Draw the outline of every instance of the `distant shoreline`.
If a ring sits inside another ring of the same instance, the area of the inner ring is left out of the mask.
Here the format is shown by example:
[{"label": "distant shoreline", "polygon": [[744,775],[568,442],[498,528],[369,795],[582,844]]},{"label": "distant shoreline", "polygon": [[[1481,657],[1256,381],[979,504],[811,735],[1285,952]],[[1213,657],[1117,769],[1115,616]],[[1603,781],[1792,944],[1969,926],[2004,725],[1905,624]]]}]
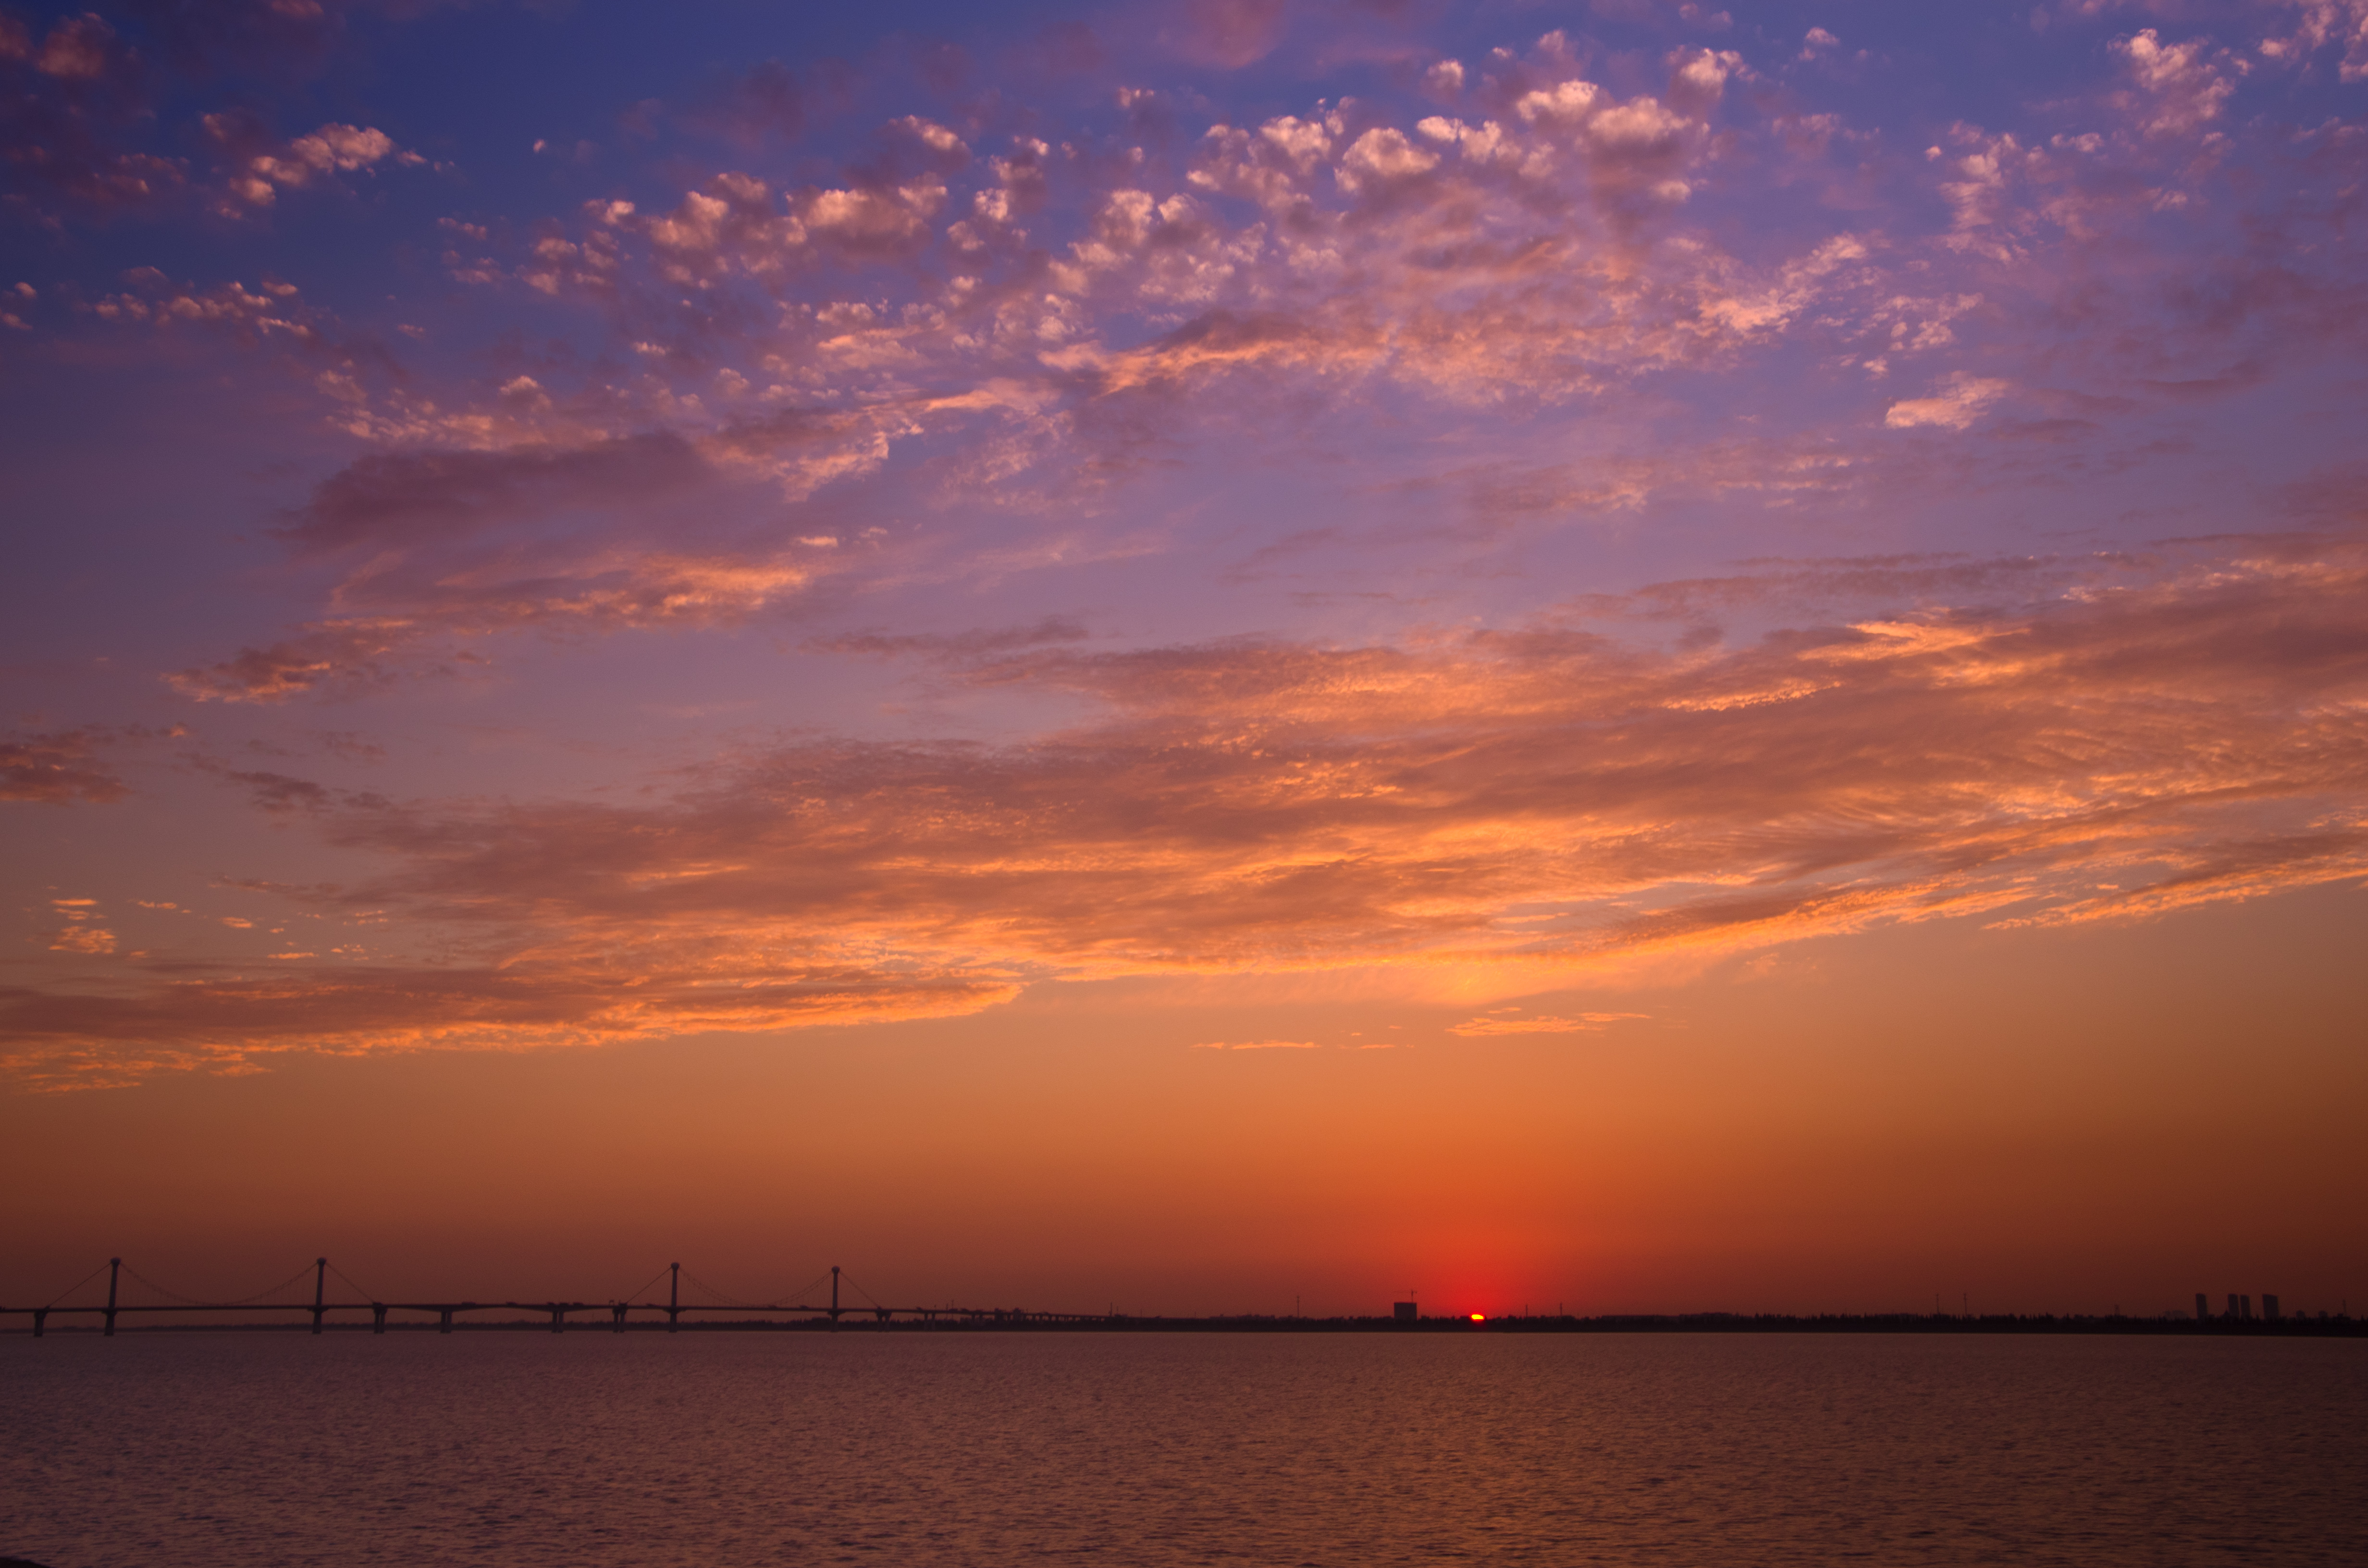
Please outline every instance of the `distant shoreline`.
[{"label": "distant shoreline", "polygon": [[[2235,1338],[2368,1338],[2368,1321],[2348,1316],[2214,1321],[2076,1315],[1725,1314],[1504,1317],[1476,1323],[1463,1317],[1316,1319],[1255,1315],[1192,1317],[1042,1317],[1017,1312],[1001,1317],[929,1322],[848,1317],[834,1324],[826,1317],[776,1321],[757,1318],[682,1323],[679,1333],[917,1334],[1161,1334],[1473,1335],[1674,1334],[2044,1335]],[[120,1324],[119,1334],[310,1333],[311,1324],[302,1321]],[[431,1321],[387,1322],[386,1333],[551,1334],[547,1320],[457,1321],[449,1331]],[[567,1334],[665,1334],[666,1324],[641,1320],[618,1330],[609,1324],[575,1323]],[[102,1336],[100,1324],[51,1324],[51,1335]],[[378,1332],[368,1322],[324,1323],[321,1331],[346,1335]],[[0,1336],[34,1338],[30,1326],[0,1328]]]}]

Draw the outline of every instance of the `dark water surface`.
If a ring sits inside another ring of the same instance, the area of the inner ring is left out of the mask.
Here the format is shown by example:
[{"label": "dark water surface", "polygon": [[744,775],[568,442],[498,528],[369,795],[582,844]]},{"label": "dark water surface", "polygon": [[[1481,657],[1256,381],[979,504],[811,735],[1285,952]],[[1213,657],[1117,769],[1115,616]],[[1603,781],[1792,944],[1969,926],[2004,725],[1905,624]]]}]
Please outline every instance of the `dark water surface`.
[{"label": "dark water surface", "polygon": [[142,1335],[0,1340],[0,1550],[60,1568],[490,1563],[542,1565],[1038,1562],[1331,1564],[1434,1563],[2368,1563],[2368,1344],[2347,1342],[1884,1336],[1438,1336],[578,1334]]}]

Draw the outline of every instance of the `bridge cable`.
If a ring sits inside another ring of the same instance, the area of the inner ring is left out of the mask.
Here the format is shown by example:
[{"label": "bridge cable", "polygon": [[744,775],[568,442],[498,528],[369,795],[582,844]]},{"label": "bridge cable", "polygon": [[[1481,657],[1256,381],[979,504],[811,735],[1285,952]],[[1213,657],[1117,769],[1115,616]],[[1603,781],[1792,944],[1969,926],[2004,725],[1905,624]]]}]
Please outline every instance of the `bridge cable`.
[{"label": "bridge cable", "polygon": [[860,1294],[863,1294],[875,1309],[882,1305],[864,1289],[842,1273],[841,1281],[854,1290]]},{"label": "bridge cable", "polygon": [[800,1288],[791,1294],[788,1304],[803,1304],[800,1299],[819,1287],[831,1277],[826,1271]]},{"label": "bridge cable", "polygon": [[326,1265],[327,1272],[336,1276],[343,1283],[369,1301],[374,1304],[383,1301],[384,1298],[361,1287],[347,1277],[332,1262]]},{"label": "bridge cable", "polygon": [[304,1273],[312,1271],[313,1266],[307,1266],[287,1278],[245,1298],[224,1301],[206,1301],[179,1293],[160,1285],[126,1265],[122,1272],[159,1294],[179,1303],[193,1306],[236,1306],[255,1304],[301,1280]]},{"label": "bridge cable", "polygon": [[210,1305],[214,1303],[205,1302],[163,1287],[127,1265],[122,1269],[122,1273],[158,1294],[176,1302],[195,1306]]},{"label": "bridge cable", "polygon": [[233,1306],[255,1304],[301,1280],[304,1273],[310,1272],[313,1266],[306,1266],[287,1278],[263,1290],[245,1298],[220,1304]]},{"label": "bridge cable", "polygon": [[105,1271],[109,1266],[103,1263],[83,1278],[61,1292],[45,1306],[54,1307],[57,1302],[97,1278],[98,1274]]},{"label": "bridge cable", "polygon": [[[737,1296],[729,1296],[688,1269],[682,1269],[682,1276],[728,1308],[775,1308],[785,1303],[780,1301],[743,1301]],[[791,1305],[796,1305],[796,1298],[803,1295],[825,1279],[829,1279],[829,1274],[820,1274],[817,1278],[791,1291]]]},{"label": "bridge cable", "polygon": [[667,1270],[662,1268],[642,1286],[620,1299],[628,1303],[632,1302],[644,1291],[652,1288],[660,1279],[666,1278]]},{"label": "bridge cable", "polygon": [[699,1290],[712,1298],[719,1304],[740,1307],[752,1307],[759,1304],[743,1301],[730,1296],[705,1281],[689,1269],[684,1269],[681,1274]]},{"label": "bridge cable", "polygon": [[747,1309],[754,1309],[789,1304],[800,1304],[794,1299],[830,1278],[826,1272],[792,1293],[790,1302],[759,1302],[746,1301],[732,1297],[685,1268],[682,1275],[696,1286],[716,1299],[719,1304]]}]

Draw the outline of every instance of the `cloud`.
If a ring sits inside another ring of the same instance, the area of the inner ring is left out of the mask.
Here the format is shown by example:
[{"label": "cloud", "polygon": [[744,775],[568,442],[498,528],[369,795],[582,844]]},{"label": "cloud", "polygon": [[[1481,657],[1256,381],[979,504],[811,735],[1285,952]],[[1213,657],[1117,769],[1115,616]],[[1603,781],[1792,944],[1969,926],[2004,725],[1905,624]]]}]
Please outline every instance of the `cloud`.
[{"label": "cloud", "polygon": [[1424,174],[1438,166],[1439,156],[1411,142],[1403,132],[1394,128],[1379,128],[1365,131],[1345,151],[1338,177],[1342,188],[1353,194],[1363,190],[1368,181],[1398,181]]},{"label": "cloud", "polygon": [[[343,37],[348,15],[359,7],[344,0],[142,0],[120,8],[128,24],[133,22],[175,69],[201,79],[228,69],[301,79],[319,67]],[[384,7],[398,19],[432,8],[428,6],[403,5]]]},{"label": "cloud", "polygon": [[1,1062],[36,1086],[79,1087],[133,1082],[159,1071],[231,1065],[293,1050],[346,1053],[431,1049],[495,1049],[593,1043],[697,1032],[953,1016],[1010,999],[1013,986],[905,972],[886,983],[869,973],[772,968],[760,984],[719,987],[689,976],[657,983],[650,977],[528,960],[501,970],[298,963],[256,979],[222,966],[159,967],[161,983],[125,995],[74,995],[0,985]]},{"label": "cloud", "polygon": [[142,148],[154,85],[149,65],[105,18],[89,13],[58,17],[39,39],[13,16],[0,20],[0,166],[11,196],[54,221],[59,208],[102,211],[144,206],[178,191],[187,181],[186,162]]},{"label": "cloud", "polygon": [[726,483],[698,449],[667,433],[565,445],[519,445],[494,450],[435,450],[366,456],[322,482],[276,532],[301,558],[351,562],[333,597],[345,614],[297,628],[290,637],[165,677],[175,688],[198,700],[275,701],[319,689],[349,691],[484,662],[465,642],[522,631],[567,633],[667,626],[730,625],[791,599],[838,566],[838,540],[817,536],[755,544],[669,526],[678,509],[723,507]]},{"label": "cloud", "polygon": [[2338,68],[2340,80],[2349,84],[2368,78],[2368,0],[2285,0],[2263,8],[2291,12],[2294,30],[2286,35],[2266,38],[2258,44],[2259,53],[2271,60],[2297,63],[2330,43],[2340,42],[2344,50]]},{"label": "cloud", "polygon": [[[233,215],[273,202],[278,191],[368,169],[386,158],[421,165],[376,129],[333,122],[289,139],[274,133],[256,111],[245,107],[199,113],[194,127],[164,117],[183,95],[220,97],[217,78],[227,70],[285,85],[323,62],[342,28],[346,6],[322,0],[223,0],[205,5],[139,4],[59,17],[39,39],[14,17],[0,22],[0,166],[14,199],[52,226],[68,219],[141,210],[162,210],[192,187],[213,191],[217,211]],[[176,153],[191,133],[212,154],[213,176],[193,175],[191,160]]]},{"label": "cloud", "polygon": [[116,935],[106,926],[104,915],[97,907],[97,901],[90,898],[50,899],[50,916],[61,923],[46,932],[46,944],[50,951],[89,957],[101,957],[114,953],[119,946]]},{"label": "cloud", "polygon": [[226,661],[167,674],[164,678],[175,690],[197,701],[272,702],[328,686],[348,690],[365,685],[382,685],[394,678],[402,667],[393,657],[420,639],[423,630],[406,619],[329,623],[265,647],[246,647]]},{"label": "cloud", "polygon": [[93,754],[108,733],[93,728],[23,736],[0,742],[0,801],[30,801],[60,804],[74,802],[105,803],[121,799],[130,792],[125,781],[92,764]]},{"label": "cloud", "polygon": [[1282,36],[1286,10],[1285,0],[1184,0],[1173,8],[1168,26],[1161,34],[1162,42],[1185,59],[1199,63],[1234,70],[1255,62],[1272,51]]},{"label": "cloud", "polygon": [[2112,45],[2148,99],[2141,113],[2149,135],[2192,134],[2218,118],[2236,85],[2215,62],[2216,50],[2203,38],[2165,44],[2155,28],[2146,28]]},{"label": "cloud", "polygon": [[1084,642],[1089,635],[1084,625],[1070,618],[1047,617],[1032,625],[995,629],[979,629],[962,632],[894,635],[877,632],[852,633],[808,641],[805,647],[819,652],[896,656],[910,655],[961,661],[1053,644]]},{"label": "cloud", "polygon": [[286,520],[279,536],[307,554],[330,550],[378,550],[478,531],[566,509],[643,503],[700,477],[703,467],[689,445],[675,436],[660,433],[567,447],[512,445],[498,450],[437,450],[377,454],[361,458],[318,484],[310,499]]},{"label": "cloud", "polygon": [[[1183,141],[1171,159],[1107,161],[1019,123],[899,114],[879,122],[873,153],[804,186],[725,167],[689,178],[671,205],[597,199],[560,224],[453,227],[452,274],[606,316],[610,354],[451,387],[368,372],[356,347],[266,287],[145,284],[98,302],[103,318],[211,327],[315,356],[326,419],[382,450],[339,475],[289,533],[305,550],[377,537],[401,559],[351,576],[302,627],[186,675],[208,689],[283,689],[224,668],[252,654],[275,669],[360,665],[323,644],[402,632],[427,643],[510,625],[725,624],[802,597],[818,564],[749,530],[696,528],[692,549],[624,517],[759,476],[800,506],[821,494],[952,514],[1112,516],[1102,503],[1214,428],[1287,447],[1312,405],[1414,419],[1434,438],[1514,410],[1642,407],[1673,374],[1818,357],[1798,415],[1828,423],[1789,443],[1804,484],[1828,484],[1865,456],[1833,442],[1869,411],[1833,401],[1839,371],[1925,392],[1884,403],[1886,427],[1970,431],[2009,388],[2066,387],[2065,398],[2157,397],[2357,338],[2364,296],[2351,240],[2227,183],[2142,127],[2172,113],[2248,142],[2255,158],[2358,161],[2333,132],[2303,152],[2218,109],[2226,51],[2135,33],[2083,101],[2119,128],[2045,139],[1958,125],[1930,151],[1888,152],[1828,115],[1808,142],[1727,89],[1753,70],[1738,51],[1675,51],[1665,97],[1623,96],[1589,78],[1559,34],[1467,70],[1452,117],[1328,97]],[[1573,506],[1630,507],[1719,455],[1678,437],[1670,450],[1623,457],[1567,488]],[[1738,224],[1725,200],[1773,183],[1831,192],[1802,210],[1858,210],[1886,182],[1906,193],[1880,220]],[[2157,243],[2166,212],[2209,218],[2177,244]],[[1948,215],[1927,233],[1918,214],[1934,195]],[[837,523],[814,522],[790,537],[837,537]],[[850,548],[829,569],[863,574]]]},{"label": "cloud", "polygon": [[[199,702],[290,703],[477,671],[507,638],[797,624],[825,593],[1085,556],[1162,510],[1177,535],[1235,525],[1144,492],[1224,437],[1225,479],[1353,469],[1357,506],[1258,546],[1360,551],[1385,526],[1345,514],[1398,504],[1458,549],[1581,519],[1649,533],[1657,499],[1860,504],[1916,481],[1955,494],[2136,456],[2089,446],[2055,468],[2002,449],[2045,416],[2129,422],[2128,411],[2229,397],[2312,357],[2340,362],[2367,316],[2350,199],[2361,138],[2237,110],[2244,61],[2221,44],[2146,30],[2120,39],[2060,103],[2063,135],[1959,125],[1903,149],[1832,113],[1811,139],[1770,119],[1739,51],[1665,54],[1666,86],[1582,66],[1567,40],[1431,74],[1427,107],[1304,93],[1231,119],[1178,88],[1154,107],[1177,123],[1142,159],[1110,152],[1118,121],[896,111],[846,167],[670,150],[663,199],[599,199],[540,223],[453,221],[450,273],[560,322],[591,351],[398,377],[278,279],[189,283],[144,268],[85,307],[122,342],[267,344],[304,363],[338,438],[368,449],[279,521],[281,543],[333,585],[274,627],[227,631],[165,677]],[[1100,721],[1007,747],[814,745],[749,755],[634,804],[387,805],[287,775],[222,776],[260,810],[390,868],[366,889],[418,936],[413,980],[363,966],[135,972],[90,1051],[121,1052],[139,1031],[229,1051],[331,1041],[529,1044],[963,1010],[1063,975],[1368,966],[1584,965],[1947,915],[2034,922],[2112,918],[2351,874],[2358,801],[2328,762],[2355,744],[2347,613],[2324,585],[2357,575],[2343,542],[2102,562],[1981,558],[1770,563],[1569,600],[1557,614],[1494,628],[1127,648],[1065,619],[971,628],[974,615],[807,641],[808,651],[928,660],[929,679],[1093,704]],[[54,182],[133,180],[109,116],[141,88],[129,44],[73,32],[25,38],[12,62],[63,128],[28,133]],[[387,167],[393,136],[316,115],[280,128],[217,116],[212,156],[278,199]],[[71,737],[30,736],[0,752],[10,799],[99,801],[125,787]],[[805,85],[760,68],[707,128],[754,149],[802,134]],[[1212,63],[1246,64],[1284,36],[1281,7],[1217,7],[1175,20]],[[1735,421],[1675,418],[1699,372],[1798,389]],[[2292,7],[2261,13],[2332,50],[2357,17]],[[76,1004],[39,993],[23,1003],[72,1053]],[[883,540],[871,519],[929,518],[936,543]],[[1785,222],[1748,222],[1765,192],[1784,193]]]},{"label": "cloud", "polygon": [[1449,1027],[1449,1032],[1465,1038],[1487,1038],[1524,1034],[1564,1034],[1599,1031],[1613,1023],[1648,1018],[1651,1015],[1622,1012],[1587,1012],[1574,1018],[1553,1015],[1520,1015],[1520,1009],[1513,1008],[1474,1017]]},{"label": "cloud", "polygon": [[[740,626],[886,582],[1006,562],[1193,545],[1197,539],[1117,541],[1140,486],[1221,438],[1244,469],[1313,449],[1307,410],[1407,432],[1390,456],[1464,447],[1553,408],[1617,422],[1695,370],[1820,365],[1748,441],[1678,427],[1577,462],[1556,435],[1507,441],[1504,456],[1385,493],[1452,483],[1459,540],[1645,509],[1668,494],[1840,499],[1898,476],[1873,427],[1998,435],[1993,413],[2229,395],[2288,359],[2357,342],[2368,299],[2352,240],[2199,176],[2146,119],[2173,110],[2344,189],[2358,182],[2356,137],[2255,137],[2213,96],[2235,70],[2226,52],[2145,33],[2125,38],[2087,103],[2128,102],[2106,131],[2043,140],[1960,125],[1930,159],[1843,140],[1805,152],[1732,87],[1752,72],[1740,53],[1688,48],[1665,56],[1666,94],[1625,96],[1587,77],[1567,40],[1474,58],[1450,115],[1328,98],[1181,139],[1172,160],[1100,161],[1038,124],[903,113],[879,121],[874,153],[804,185],[689,160],[677,199],[647,209],[604,198],[546,225],[452,223],[454,269],[609,323],[607,353],[487,373],[475,384],[406,372],[277,278],[199,285],[145,267],[84,307],[97,323],[187,344],[201,333],[303,362],[331,426],[372,449],[325,481],[276,530],[302,563],[336,571],[324,601],[184,656],[164,678],[199,701],[279,702],[471,673],[501,654],[495,639]],[[393,139],[345,121],[280,140],[258,120],[236,155],[340,179],[386,164]],[[1725,197],[1842,175],[1856,182],[1914,187],[1887,212],[1809,201],[1801,225],[1734,223]],[[848,526],[865,515],[949,519],[927,545]],[[2155,244],[2157,225],[2211,207],[2183,244]]]},{"label": "cloud", "polygon": [[2009,391],[2008,383],[1998,379],[1977,378],[1960,372],[1952,375],[1944,383],[1946,390],[1928,398],[1903,400],[1892,403],[1885,414],[1884,425],[1892,429],[1930,426],[1962,431],[1969,427],[1988,405]]},{"label": "cloud", "polygon": [[[1626,99],[1568,77],[1525,92],[1492,89],[1504,119],[1396,122],[1349,104],[1209,129],[1180,174],[1099,182],[1101,171],[1024,131],[998,151],[917,115],[889,121],[882,133],[912,156],[850,169],[848,184],[784,191],[748,173],[719,172],[656,214],[620,202],[594,203],[574,233],[541,236],[515,276],[539,290],[600,302],[662,349],[679,340],[680,308],[725,312],[725,291],[745,286],[800,301],[786,312],[731,308],[740,378],[754,387],[800,363],[802,403],[840,404],[921,383],[1029,386],[1040,405],[1265,369],[1344,379],[1388,378],[1462,399],[1578,392],[1660,366],[1713,357],[1783,319],[1712,306],[1746,280],[1731,257],[1698,243],[1652,253],[1608,245],[1599,222],[1630,233],[1655,210],[1686,198],[1706,152],[1705,120],[1648,97]],[[1200,346],[1234,322],[1289,322],[1292,355],[1209,358]],[[1056,183],[1087,221],[1047,258],[1021,227]],[[1708,53],[1681,62],[1675,77],[1702,112],[1740,62]],[[896,304],[883,309],[873,288],[844,293],[823,262],[864,269]],[[908,268],[934,255],[953,269],[939,286]],[[1182,354],[1140,346],[1147,326]],[[456,257],[456,268],[485,277],[484,264]],[[750,329],[756,314],[780,316],[779,326]]]},{"label": "cloud", "polygon": [[[25,992],[4,1020],[25,1072],[169,1039],[188,1053],[442,1043],[517,1046],[965,1012],[1061,977],[1455,967],[1568,973],[1649,954],[1739,951],[1894,922],[1950,918],[2053,923],[2122,919],[2368,874],[2368,542],[2339,534],[2170,545],[2147,554],[2033,562],[1811,562],[1640,596],[1627,612],[1647,620],[1705,593],[1779,609],[1812,580],[1888,601],[1842,622],[1802,622],[1731,650],[1661,652],[1587,631],[1574,609],[1530,623],[1359,647],[1260,642],[1109,652],[980,642],[951,668],[983,688],[1072,694],[1102,705],[1104,719],[1008,745],[814,742],[744,755],[643,803],[393,804],[367,796],[324,802],[270,775],[242,779],[266,804],[299,807],[328,843],[389,868],[368,883],[309,896],[321,910],[381,909],[440,966],[286,968],[268,983],[200,971],[129,975],[115,1000]],[[1536,1032],[1475,1019],[1473,1033]]]},{"label": "cloud", "polygon": [[747,147],[761,147],[769,140],[794,141],[806,127],[805,95],[792,71],[777,59],[767,59],[727,80],[721,91],[710,91],[690,115],[696,124]]},{"label": "cloud", "polygon": [[175,279],[155,267],[139,267],[121,273],[120,290],[75,301],[75,312],[129,338],[141,334],[158,343],[202,344],[209,339],[270,355],[290,373],[308,379],[333,413],[331,422],[357,434],[367,434],[367,426],[354,417],[355,405],[369,401],[368,380],[400,380],[400,373],[384,347],[367,335],[348,333],[333,313],[307,303],[297,286],[266,274],[253,287],[235,279],[210,286]]},{"label": "cloud", "polygon": [[274,205],[280,191],[335,182],[336,175],[370,171],[387,160],[421,165],[425,158],[403,151],[384,131],[335,121],[281,142],[252,115],[228,111],[206,115],[201,122],[209,139],[227,161],[225,198],[219,210],[231,216]]},{"label": "cloud", "polygon": [[462,565],[427,583],[393,562],[348,580],[346,597],[355,600],[417,598],[420,614],[334,619],[303,627],[286,640],[242,650],[231,659],[165,674],[165,684],[195,701],[273,702],[317,690],[349,694],[400,679],[458,674],[491,661],[465,642],[526,631],[555,635],[670,627],[734,625],[796,597],[829,568],[792,553],[756,560],[738,553],[705,556],[652,549],[627,550],[596,538],[554,548],[528,565],[493,552]]},{"label": "cloud", "polygon": [[1193,1049],[1223,1051],[1303,1050],[1321,1049],[1319,1042],[1280,1040],[1266,1040],[1254,1041],[1234,1042],[1217,1041],[1197,1042]]}]

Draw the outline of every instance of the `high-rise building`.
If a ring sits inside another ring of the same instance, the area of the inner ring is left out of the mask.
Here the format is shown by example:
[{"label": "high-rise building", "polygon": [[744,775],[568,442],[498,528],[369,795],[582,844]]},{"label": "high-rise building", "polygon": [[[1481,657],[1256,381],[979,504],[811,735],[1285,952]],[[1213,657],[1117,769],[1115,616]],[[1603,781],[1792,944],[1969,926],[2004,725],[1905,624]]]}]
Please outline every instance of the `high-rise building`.
[{"label": "high-rise building", "polygon": [[2265,1293],[2262,1298],[2262,1316],[2266,1321],[2274,1322],[2281,1320],[2281,1312],[2279,1299],[2276,1295]]},{"label": "high-rise building", "polygon": [[2198,1323],[2207,1322],[2210,1318],[2207,1294],[2199,1291],[2195,1296],[2195,1318]]},{"label": "high-rise building", "polygon": [[2249,1321],[2252,1316],[2250,1296],[2243,1294],[2230,1292],[2227,1296],[2227,1318],[2236,1321]]},{"label": "high-rise building", "polygon": [[1398,1301],[1394,1303],[1394,1317],[1396,1322],[1410,1323],[1417,1320],[1417,1303],[1411,1301]]}]

